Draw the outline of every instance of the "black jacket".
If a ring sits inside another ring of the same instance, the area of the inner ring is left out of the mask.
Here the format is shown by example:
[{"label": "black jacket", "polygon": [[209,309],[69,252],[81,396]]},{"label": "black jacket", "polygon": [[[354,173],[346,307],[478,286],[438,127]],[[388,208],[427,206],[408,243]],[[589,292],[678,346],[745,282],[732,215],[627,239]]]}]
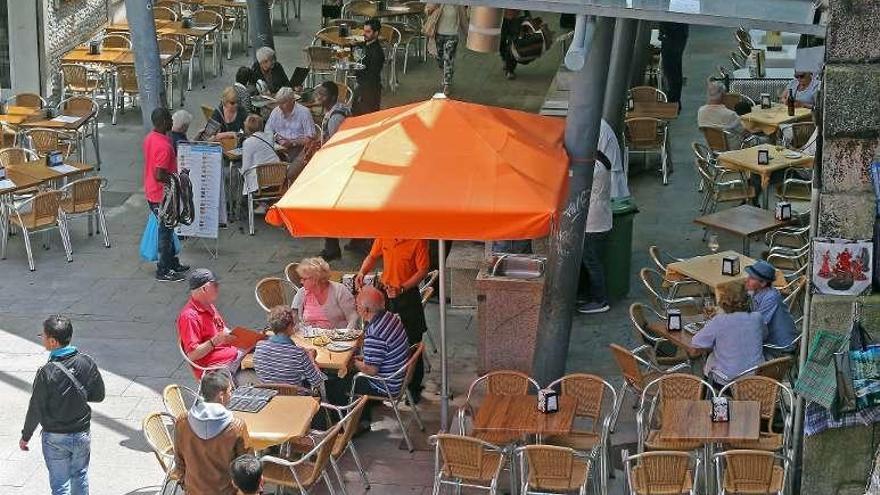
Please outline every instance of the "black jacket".
[{"label": "black jacket", "polygon": [[268,76],[264,75],[261,70],[259,62],[254,62],[252,69],[252,78],[251,83],[256,85],[257,81],[262,79],[266,82],[269,92],[274,95],[282,87],[288,86],[289,88],[290,82],[282,65],[276,61]]},{"label": "black jacket", "polygon": [[385,54],[379,41],[363,45],[365,55],[362,63],[366,66],[363,70],[356,72],[356,77],[359,89],[380,92],[381,84],[381,74],[385,61]]},{"label": "black jacket", "polygon": [[58,358],[50,358],[50,362],[39,369],[34,380],[32,393],[21,438],[29,441],[39,423],[44,431],[52,433],[74,433],[90,430],[91,408],[82,398],[67,375],[51,363],[56,360],[69,369],[86,390],[89,402],[102,402],[105,396],[104,383],[97,365],[89,356],[75,352]]}]

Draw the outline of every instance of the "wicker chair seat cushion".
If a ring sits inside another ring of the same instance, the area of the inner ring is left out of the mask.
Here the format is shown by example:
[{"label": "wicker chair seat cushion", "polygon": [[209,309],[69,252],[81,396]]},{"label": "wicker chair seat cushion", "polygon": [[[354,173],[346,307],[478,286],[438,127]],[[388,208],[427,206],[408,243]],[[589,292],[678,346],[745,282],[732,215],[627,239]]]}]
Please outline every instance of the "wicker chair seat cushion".
[{"label": "wicker chair seat cushion", "polygon": [[18,215],[13,215],[9,217],[9,221],[14,224],[31,230],[38,229],[51,226],[56,224],[56,219],[50,216],[36,216],[33,211],[26,213],[22,213],[20,220]]},{"label": "wicker chair seat cushion", "polygon": [[579,489],[585,482],[588,476],[590,467],[588,462],[573,462],[569,474],[567,478],[543,478],[539,476],[529,476],[529,488],[535,490],[555,492],[568,492]]},{"label": "wicker chair seat cushion", "polygon": [[590,452],[600,441],[600,437],[599,433],[587,431],[573,431],[567,435],[559,435],[548,437],[545,442],[551,445],[567,447],[582,452]]},{"label": "wicker chair seat cushion", "polygon": [[697,441],[689,441],[667,440],[660,439],[658,430],[651,430],[645,442],[645,447],[650,450],[662,450],[685,451],[689,451],[698,449],[702,447],[704,443]]},{"label": "wicker chair seat cushion", "polygon": [[97,203],[93,200],[89,199],[84,199],[77,202],[74,202],[72,197],[68,197],[62,199],[59,203],[60,208],[67,214],[71,214],[82,213],[92,211],[97,207]]},{"label": "wicker chair seat cushion", "polygon": [[637,495],[677,495],[686,494],[690,492],[693,486],[693,476],[689,470],[682,484],[669,482],[665,483],[650,483],[647,477],[643,466],[635,466],[632,471],[633,486]]},{"label": "wicker chair seat cushion", "polygon": [[728,449],[744,449],[751,450],[774,451],[782,450],[784,438],[782,434],[778,433],[772,433],[762,432],[759,439],[756,441],[745,441],[728,444]]},{"label": "wicker chair seat cushion", "polygon": [[451,473],[448,465],[445,462],[442,469],[443,475],[458,478],[465,480],[485,482],[490,482],[499,470],[501,465],[504,461],[503,455],[498,452],[483,452],[480,472],[473,471],[463,468],[458,468],[455,473]]},{"label": "wicker chair seat cushion", "polygon": [[757,494],[777,493],[783,491],[784,469],[780,466],[774,466],[772,476],[768,487],[766,483],[757,481],[752,482],[742,481],[734,482],[729,470],[725,472],[723,486],[726,493],[731,495],[736,494],[748,495]]}]

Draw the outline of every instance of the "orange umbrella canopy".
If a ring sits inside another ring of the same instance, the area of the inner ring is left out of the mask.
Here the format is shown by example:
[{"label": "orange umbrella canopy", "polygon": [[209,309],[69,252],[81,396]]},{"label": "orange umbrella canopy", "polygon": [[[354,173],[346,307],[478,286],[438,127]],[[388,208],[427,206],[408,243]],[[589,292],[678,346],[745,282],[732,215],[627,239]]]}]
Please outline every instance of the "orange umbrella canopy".
[{"label": "orange umbrella canopy", "polygon": [[451,100],[438,95],[434,99],[347,119],[337,132],[314,156],[288,191],[268,212],[265,220],[274,225],[284,225],[293,236],[360,237],[468,240],[526,239],[546,236],[565,192],[568,158],[563,146],[564,123],[561,119]]}]

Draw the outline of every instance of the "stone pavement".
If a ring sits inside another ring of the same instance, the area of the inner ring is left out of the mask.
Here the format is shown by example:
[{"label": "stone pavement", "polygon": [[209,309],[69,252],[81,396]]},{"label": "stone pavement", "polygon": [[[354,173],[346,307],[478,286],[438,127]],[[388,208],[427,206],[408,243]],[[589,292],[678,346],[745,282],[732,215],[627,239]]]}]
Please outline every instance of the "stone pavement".
[{"label": "stone pavement", "polygon": [[[163,475],[141,436],[140,421],[147,413],[162,409],[160,391],[169,383],[193,384],[192,376],[175,349],[174,318],[187,297],[185,284],[159,284],[152,279],[154,267],[139,260],[138,246],[147,211],[141,193],[140,114],[129,110],[111,127],[107,113],[102,116],[101,141],[104,164],[101,173],[111,181],[106,196],[112,249],[104,249],[98,237],[87,238],[84,222],[73,223],[74,262],[65,264],[59,241],[53,235],[50,250],[36,250],[37,272],[29,273],[20,237],[11,238],[8,258],[0,263],[0,397],[8,402],[0,410],[0,492],[4,495],[30,495],[49,491],[37,436],[30,452],[19,452],[17,445],[35,370],[47,360],[37,337],[43,317],[57,312],[72,317],[75,328],[74,343],[100,363],[107,386],[107,399],[94,407],[91,483],[93,495],[154,494]],[[685,88],[683,116],[672,125],[672,149],[677,165],[669,186],[663,187],[653,173],[638,174],[630,182],[641,212],[635,222],[633,267],[647,266],[646,246],[656,243],[684,256],[704,251],[700,241],[701,231],[691,224],[698,200],[688,146],[696,138],[695,113],[703,98],[702,79],[720,62],[732,39],[727,31],[694,27],[685,65],[692,84]],[[187,265],[211,267],[222,279],[220,310],[230,323],[258,326],[265,316],[254,300],[253,287],[262,276],[281,276],[285,264],[320,251],[321,240],[293,239],[284,232],[259,223],[254,238],[239,232],[237,223],[221,233],[219,258],[213,260],[198,243],[185,244],[182,259]],[[536,111],[562,55],[558,46],[540,60],[519,70],[516,81],[504,81],[499,57],[460,50],[452,97]],[[434,459],[422,434],[416,434],[417,451],[412,454],[399,447],[402,437],[387,413],[371,433],[357,440],[376,494],[429,494]],[[601,374],[617,385],[619,376],[606,351],[608,342],[634,343],[626,311],[631,299],[617,302],[609,314],[575,318],[568,369]],[[449,319],[451,387],[458,400],[476,374],[476,328],[473,311],[453,310]],[[316,5],[305,5],[302,21],[293,21],[289,33],[276,25],[279,58],[289,72],[304,61],[301,48],[310,42],[318,14]],[[387,106],[428,98],[439,85],[440,70],[432,63],[411,62],[398,92],[384,97]],[[233,61],[226,61],[223,78],[209,78],[206,89],[188,93],[186,107],[196,117],[192,132],[202,124],[199,104],[215,105],[220,89],[231,82],[236,66],[248,62],[238,51]],[[438,426],[438,355],[430,355],[435,370],[429,375],[422,407],[430,435]],[[634,441],[631,409],[625,404],[613,444]],[[347,253],[343,259],[333,263],[335,269],[355,268],[360,261]],[[429,325],[436,333],[437,305],[428,306]],[[633,297],[641,296],[634,269],[631,273]],[[363,492],[351,471],[350,494]],[[737,247],[737,241],[722,237],[723,247]],[[622,493],[619,472],[612,493]]]}]

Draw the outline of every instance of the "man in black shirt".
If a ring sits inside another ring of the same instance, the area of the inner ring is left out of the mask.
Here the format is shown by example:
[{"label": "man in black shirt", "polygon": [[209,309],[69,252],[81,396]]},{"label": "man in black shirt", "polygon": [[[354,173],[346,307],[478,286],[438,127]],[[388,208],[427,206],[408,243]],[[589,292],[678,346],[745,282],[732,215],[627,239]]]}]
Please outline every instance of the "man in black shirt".
[{"label": "man in black shirt", "polygon": [[661,54],[663,75],[666,80],[667,102],[679,104],[679,112],[681,107],[680,100],[683,82],[682,65],[682,59],[689,33],[689,28],[687,24],[664,22],[659,25],[659,38],[661,42]]},{"label": "man in black shirt", "polygon": [[34,380],[32,393],[20,442],[20,450],[29,451],[28,444],[38,424],[42,425],[42,451],[49,474],[49,481],[52,495],[66,494],[85,495],[89,494],[88,479],[88,470],[90,455],[90,431],[91,409],[87,402],[102,402],[105,395],[104,383],[97,365],[92,359],[70,344],[73,330],[70,320],[60,316],[52,316],[43,322],[42,342],[46,350],[50,351],[49,363],[39,369]]},{"label": "man in black shirt", "polygon": [[363,48],[365,55],[362,62],[366,68],[357,72],[356,77],[358,85],[354,95],[353,110],[353,115],[361,115],[379,110],[381,101],[381,74],[385,61],[385,56],[379,40],[381,25],[380,21],[374,17],[365,22],[364,31],[365,44]]}]

